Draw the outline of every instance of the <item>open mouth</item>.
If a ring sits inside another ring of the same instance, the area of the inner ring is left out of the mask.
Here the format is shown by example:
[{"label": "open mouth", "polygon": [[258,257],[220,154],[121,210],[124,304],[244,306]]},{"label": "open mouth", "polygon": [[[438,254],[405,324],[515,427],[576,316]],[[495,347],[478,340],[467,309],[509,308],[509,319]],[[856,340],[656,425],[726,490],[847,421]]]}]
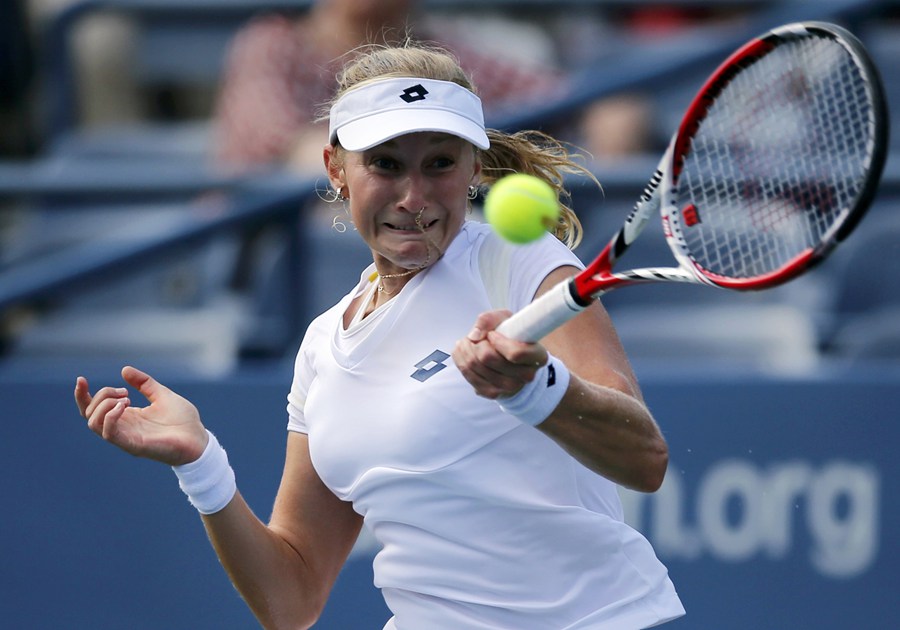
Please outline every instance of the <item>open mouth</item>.
[{"label": "open mouth", "polygon": [[425,231],[437,223],[437,219],[432,220],[432,221],[425,223],[416,222],[411,224],[394,224],[385,222],[385,226],[393,230],[404,232],[417,233]]}]

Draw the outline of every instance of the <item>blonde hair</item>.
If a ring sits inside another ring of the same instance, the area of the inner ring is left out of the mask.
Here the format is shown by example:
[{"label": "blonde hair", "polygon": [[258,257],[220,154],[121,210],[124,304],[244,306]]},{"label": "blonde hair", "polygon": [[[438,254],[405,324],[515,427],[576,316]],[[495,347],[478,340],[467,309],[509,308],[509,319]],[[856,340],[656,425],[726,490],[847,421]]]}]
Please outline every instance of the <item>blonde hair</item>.
[{"label": "blonde hair", "polygon": [[[563,183],[567,174],[580,174],[599,184],[591,172],[576,161],[582,155],[568,151],[568,146],[547,134],[537,131],[524,131],[510,133],[488,128],[487,133],[491,147],[478,153],[482,164],[481,186],[488,187],[504,176],[514,172],[534,175],[548,182],[556,192],[560,203],[560,217],[554,235],[573,250],[582,239],[582,226],[574,210],[569,206],[570,196]],[[345,92],[366,82],[392,77],[413,77],[454,82],[477,94],[477,90],[452,53],[439,47],[408,40],[399,46],[370,46],[354,52],[355,56],[337,76],[338,86],[334,98],[323,111],[320,120],[327,118],[327,111]]]}]

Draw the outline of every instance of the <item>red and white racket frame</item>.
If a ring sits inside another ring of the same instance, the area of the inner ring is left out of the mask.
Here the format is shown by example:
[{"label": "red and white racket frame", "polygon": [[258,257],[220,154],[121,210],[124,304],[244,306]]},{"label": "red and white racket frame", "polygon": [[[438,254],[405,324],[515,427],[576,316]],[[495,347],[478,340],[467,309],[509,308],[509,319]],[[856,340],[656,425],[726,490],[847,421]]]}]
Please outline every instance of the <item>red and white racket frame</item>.
[{"label": "red and white racket frame", "polygon": [[[624,224],[602,251],[585,269],[571,279],[561,282],[500,325],[498,331],[512,338],[524,341],[538,341],[589,306],[594,299],[613,289],[634,284],[664,282],[686,282],[742,291],[767,289],[784,283],[810,269],[827,256],[853,230],[868,208],[877,189],[887,152],[888,116],[879,75],[862,45],[851,33],[836,25],[819,22],[803,22],[778,27],[748,42],[733,53],[713,72],[693,99],[651,178]],[[827,37],[839,42],[848,52],[864,76],[868,77],[871,102],[872,145],[866,179],[854,204],[848,205],[842,217],[834,222],[833,229],[816,245],[801,252],[788,262],[772,272],[748,278],[729,278],[710,272],[691,258],[683,233],[695,219],[693,206],[680,207],[675,191],[685,158],[691,148],[692,139],[717,96],[741,70],[763,57],[780,44],[803,37]],[[660,213],[665,238],[679,265],[674,267],[647,268],[613,272],[613,266],[640,234],[656,212]]]}]

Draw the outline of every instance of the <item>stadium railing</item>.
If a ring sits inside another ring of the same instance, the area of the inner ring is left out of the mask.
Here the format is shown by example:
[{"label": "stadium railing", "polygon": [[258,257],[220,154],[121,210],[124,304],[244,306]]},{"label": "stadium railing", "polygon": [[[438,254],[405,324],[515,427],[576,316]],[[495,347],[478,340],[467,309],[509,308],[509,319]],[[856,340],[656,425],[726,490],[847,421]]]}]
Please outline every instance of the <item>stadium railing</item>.
[{"label": "stadium railing", "polygon": [[[166,233],[115,244],[98,251],[89,243],[0,269],[0,312],[22,304],[37,303],[75,292],[115,275],[126,265],[151,265],[185,248],[261,224],[277,222],[287,225],[290,236],[288,294],[294,297],[285,301],[287,325],[273,347],[287,339],[294,340],[314,313],[301,298],[310,279],[299,270],[310,268],[304,258],[313,250],[308,239],[315,237],[303,228],[304,219],[297,209],[315,194],[315,183],[279,173],[234,178],[213,174],[200,164],[192,168],[163,159],[74,159],[52,154],[30,163],[0,164],[0,199],[52,201],[50,212],[78,212],[87,204],[119,199],[156,198],[184,204],[186,199],[214,192],[226,199],[214,214],[188,214]],[[488,122],[492,126],[509,129],[533,127],[570,114],[595,99],[622,91],[656,85],[664,76],[703,75],[727,52],[747,37],[779,23],[809,18],[851,21],[864,18],[883,3],[844,0],[818,3],[814,10],[801,2],[771,3],[752,15],[754,19],[738,28],[719,31],[682,56],[649,59],[638,51],[623,52],[621,63],[604,63],[602,71],[585,67],[574,90],[563,98],[526,113],[508,112]],[[298,1],[268,2],[194,0],[190,3],[161,0],[85,0],[65,10],[51,28],[50,83],[57,87],[50,101],[56,131],[63,136],[74,122],[65,112],[75,112],[70,58],[65,45],[76,22],[91,12],[112,9],[158,18],[211,19],[211,13],[238,20],[267,7],[303,10],[310,3]],[[606,172],[602,176],[607,203],[612,197],[628,204],[642,187],[655,162],[655,155]],[[880,198],[896,197],[900,173],[896,162],[890,161]],[[467,3],[430,1],[427,6],[461,6]],[[575,194],[596,198],[596,193],[576,188]],[[521,2],[517,5],[547,5],[543,2]],[[569,6],[591,4],[587,2],[566,2]],[[599,229],[591,233],[605,237],[607,232]]]}]

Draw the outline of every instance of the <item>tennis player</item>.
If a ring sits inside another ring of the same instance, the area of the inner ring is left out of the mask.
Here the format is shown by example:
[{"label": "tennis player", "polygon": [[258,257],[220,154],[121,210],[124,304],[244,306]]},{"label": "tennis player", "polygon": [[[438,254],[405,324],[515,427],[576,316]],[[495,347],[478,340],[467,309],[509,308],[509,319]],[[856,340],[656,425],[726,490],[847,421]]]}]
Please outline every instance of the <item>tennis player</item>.
[{"label": "tennis player", "polygon": [[382,545],[374,560],[375,581],[394,615],[383,628],[397,630],[646,628],[685,613],[668,574],[646,539],[624,523],[616,486],[650,492],[660,487],[668,464],[667,444],[643,401],[631,368],[603,306],[598,302],[537,344],[514,341],[493,331],[502,320],[583,266],[570,250],[581,234],[577,217],[564,205],[557,233],[525,247],[502,243],[487,226],[467,218],[473,191],[512,171],[532,173],[548,180],[566,200],[561,177],[580,168],[562,145],[540,133],[509,135],[484,128],[480,99],[454,59],[443,51],[411,45],[376,49],[345,67],[330,113],[330,137],[323,159],[334,194],[346,204],[357,232],[372,250],[373,263],[343,300],[312,322],[300,346],[288,400],[287,452],[283,477],[268,525],[258,520],[241,497],[225,452],[191,403],[135,368],[123,368],[123,379],[149,399],[149,407],[134,407],[125,388],[104,387],[91,396],[86,379],[78,377],[74,397],[91,430],[130,453],[172,465],[182,488],[200,513],[223,566],[263,627],[306,628],[315,622],[364,522]]}]

